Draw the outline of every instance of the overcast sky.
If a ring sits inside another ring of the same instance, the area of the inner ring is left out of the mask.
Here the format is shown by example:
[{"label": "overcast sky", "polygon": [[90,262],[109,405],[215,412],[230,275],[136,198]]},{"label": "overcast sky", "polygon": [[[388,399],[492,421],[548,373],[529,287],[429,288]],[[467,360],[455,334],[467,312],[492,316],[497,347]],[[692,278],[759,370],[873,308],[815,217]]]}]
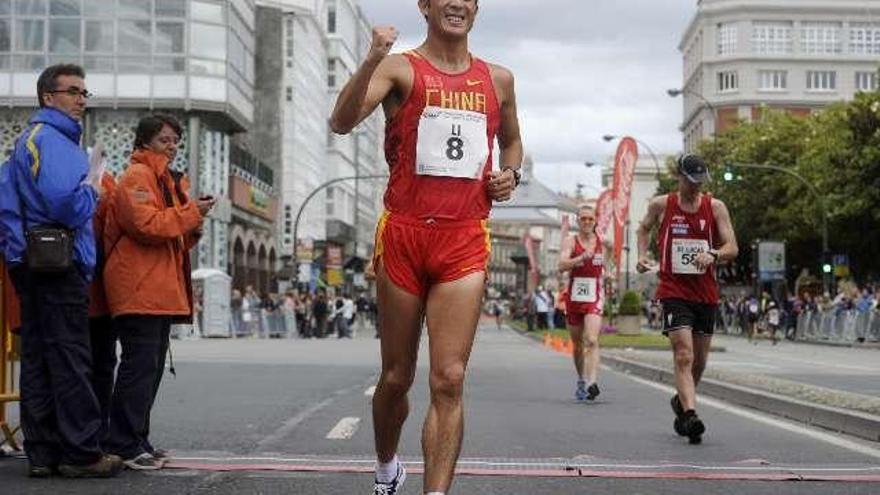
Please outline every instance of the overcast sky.
[{"label": "overcast sky", "polygon": [[[644,141],[659,153],[678,152],[681,148],[681,135],[678,129],[682,112],[681,101],[667,96],[666,89],[681,86],[681,56],[677,48],[682,34],[696,9],[696,0],[482,0],[476,24],[472,31],[470,49],[477,56],[510,68],[516,77],[519,114],[525,148],[535,161],[538,178],[555,190],[572,192],[577,181],[588,184],[585,193],[600,185],[598,169],[588,171],[582,163],[589,161],[604,163],[615,150],[616,144],[605,143],[600,137],[605,134],[628,134]],[[393,25],[402,33],[395,51],[411,48],[423,41],[425,28],[417,7],[417,0],[360,0],[365,14],[374,24]]]}]

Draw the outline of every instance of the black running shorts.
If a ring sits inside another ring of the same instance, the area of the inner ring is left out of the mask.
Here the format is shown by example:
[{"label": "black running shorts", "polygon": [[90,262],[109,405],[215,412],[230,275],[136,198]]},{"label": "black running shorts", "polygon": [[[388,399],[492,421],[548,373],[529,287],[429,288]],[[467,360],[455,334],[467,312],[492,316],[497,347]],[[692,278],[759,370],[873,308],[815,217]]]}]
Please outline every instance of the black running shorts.
[{"label": "black running shorts", "polygon": [[714,331],[717,305],[699,303],[691,302],[679,299],[667,299],[661,301],[663,312],[663,333],[667,336],[669,332],[687,328],[691,328],[694,334],[705,335],[712,335]]}]

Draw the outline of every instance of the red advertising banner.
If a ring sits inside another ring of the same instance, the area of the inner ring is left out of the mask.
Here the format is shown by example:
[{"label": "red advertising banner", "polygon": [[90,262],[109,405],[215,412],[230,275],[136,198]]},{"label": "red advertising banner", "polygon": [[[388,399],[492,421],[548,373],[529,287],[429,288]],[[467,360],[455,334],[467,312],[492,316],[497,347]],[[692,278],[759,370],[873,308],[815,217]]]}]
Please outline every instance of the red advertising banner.
[{"label": "red advertising banner", "polygon": [[638,149],[636,141],[632,138],[626,137],[621,140],[616,153],[615,159],[613,183],[613,202],[615,234],[614,254],[618,275],[621,267],[621,257],[624,245],[624,229],[628,218],[634,170],[638,159]]},{"label": "red advertising banner", "polygon": [[561,226],[561,234],[560,239],[566,239],[569,233],[570,229],[570,215],[567,213],[563,213],[562,217]]},{"label": "red advertising banner", "polygon": [[606,189],[602,192],[597,201],[596,208],[596,232],[600,239],[604,240],[606,237],[614,216],[613,199],[613,195],[611,190]]}]

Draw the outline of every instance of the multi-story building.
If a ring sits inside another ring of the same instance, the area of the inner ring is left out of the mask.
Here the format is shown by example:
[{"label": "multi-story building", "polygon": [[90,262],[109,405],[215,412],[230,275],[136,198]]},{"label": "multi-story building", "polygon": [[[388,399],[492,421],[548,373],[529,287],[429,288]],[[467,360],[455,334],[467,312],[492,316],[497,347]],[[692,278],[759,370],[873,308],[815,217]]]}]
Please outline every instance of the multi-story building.
[{"label": "multi-story building", "polygon": [[[352,180],[356,176],[385,174],[384,162],[379,159],[379,132],[381,117],[375,114],[350,135],[338,136],[329,131],[328,118],[340,90],[359,65],[369,46],[370,26],[355,0],[257,0],[257,37],[260,56],[257,66],[255,133],[260,135],[258,150],[271,151],[271,161],[279,164],[281,203],[276,219],[281,257],[287,269],[281,271],[282,278],[293,278],[292,266],[306,267],[299,280],[338,286],[355,281],[354,272],[346,276],[345,261],[357,256],[365,259],[372,251],[373,233],[378,214],[377,201],[385,183],[381,180]],[[352,178],[327,185],[330,180]],[[293,258],[299,244],[299,259]]]},{"label": "multi-story building", "polygon": [[[379,201],[387,181],[383,179],[365,179],[340,181],[327,189],[326,202],[328,250],[332,246],[342,250],[347,269],[345,280],[349,285],[355,282],[353,269],[362,263],[351,263],[352,260],[369,258],[373,250],[373,235],[380,210]],[[326,112],[328,116],[342,88],[356,70],[367,53],[371,42],[371,26],[363,14],[356,0],[325,0],[327,42],[326,62],[329,103]],[[379,109],[350,134],[342,136],[328,132],[327,147],[328,179],[385,175],[388,167],[379,153],[382,116]],[[328,271],[328,278],[338,283],[342,280],[340,267],[334,267],[335,273]],[[358,285],[362,285],[363,278],[357,277]]]},{"label": "multi-story building", "polygon": [[[128,162],[137,120],[148,112],[161,111],[178,116],[185,128],[183,143],[174,167],[186,169],[192,179],[193,195],[212,194],[220,201],[205,225],[205,234],[196,254],[196,266],[235,270],[235,260],[228,255],[233,241],[230,225],[234,210],[264,209],[274,190],[271,169],[253,166],[259,161],[247,149],[235,154],[231,136],[246,130],[253,124],[253,98],[255,78],[254,51],[255,14],[253,0],[0,0],[0,107],[0,146],[7,153],[36,105],[35,89],[37,76],[48,65],[61,62],[81,64],[86,69],[88,90],[95,92],[84,120],[84,145],[100,142],[105,148],[108,169],[118,174]],[[249,283],[265,282],[271,270],[272,244],[266,236],[243,247],[246,254],[253,247],[254,256],[240,263]],[[245,221],[240,239],[256,240],[259,236],[247,235],[252,226]],[[246,186],[237,185],[240,178]]]},{"label": "multi-story building", "polygon": [[[320,11],[322,2],[311,0],[258,0],[257,5],[257,40],[259,52],[255,125],[256,131],[266,140],[264,148],[273,150],[273,162],[277,164],[281,206],[274,219],[282,261],[291,268],[295,249],[294,234],[297,213],[309,195],[327,179],[327,109],[329,102],[327,93],[326,42],[324,19]],[[326,222],[323,195],[319,194],[307,204],[298,226],[297,237],[313,243],[325,240]],[[281,270],[287,280],[295,275],[289,270]]]},{"label": "multi-story building", "polygon": [[880,0],[698,0],[696,14],[686,29],[679,47],[684,59],[683,73],[684,118],[682,126],[685,150],[692,150],[700,140],[711,137],[737,123],[758,118],[764,107],[784,109],[796,114],[806,114],[831,103],[852,98],[855,92],[878,89],[878,61],[880,57]]}]

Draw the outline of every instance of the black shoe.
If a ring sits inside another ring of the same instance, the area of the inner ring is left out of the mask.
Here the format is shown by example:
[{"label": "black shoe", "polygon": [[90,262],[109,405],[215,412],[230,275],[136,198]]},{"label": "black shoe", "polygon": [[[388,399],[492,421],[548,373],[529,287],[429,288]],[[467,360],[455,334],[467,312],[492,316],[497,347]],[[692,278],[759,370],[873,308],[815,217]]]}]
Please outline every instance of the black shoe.
[{"label": "black shoe", "polygon": [[104,454],[95,462],[88,465],[77,465],[63,464],[59,466],[59,471],[62,476],[69,478],[109,478],[117,476],[123,467],[122,459],[115,455]]},{"label": "black shoe", "polygon": [[699,444],[702,442],[702,436],[706,429],[702,421],[700,420],[695,411],[689,409],[684,415],[680,421],[682,429],[692,445]]},{"label": "black shoe", "polygon": [[676,417],[673,424],[674,430],[678,436],[687,436],[687,433],[684,428],[682,423],[682,419],[677,417]]},{"label": "black shoe", "polygon": [[587,389],[587,400],[593,401],[599,394],[600,396],[600,391],[598,386],[596,383],[592,383]]},{"label": "black shoe", "polygon": [[45,466],[29,464],[27,473],[28,477],[33,478],[46,478],[50,477],[58,472],[57,467],[53,466]]},{"label": "black shoe", "polygon": [[676,416],[673,426],[676,433],[680,436],[687,436],[687,432],[683,428],[682,418],[684,415],[684,411],[678,396],[677,394],[672,397],[670,402],[672,409]]}]

